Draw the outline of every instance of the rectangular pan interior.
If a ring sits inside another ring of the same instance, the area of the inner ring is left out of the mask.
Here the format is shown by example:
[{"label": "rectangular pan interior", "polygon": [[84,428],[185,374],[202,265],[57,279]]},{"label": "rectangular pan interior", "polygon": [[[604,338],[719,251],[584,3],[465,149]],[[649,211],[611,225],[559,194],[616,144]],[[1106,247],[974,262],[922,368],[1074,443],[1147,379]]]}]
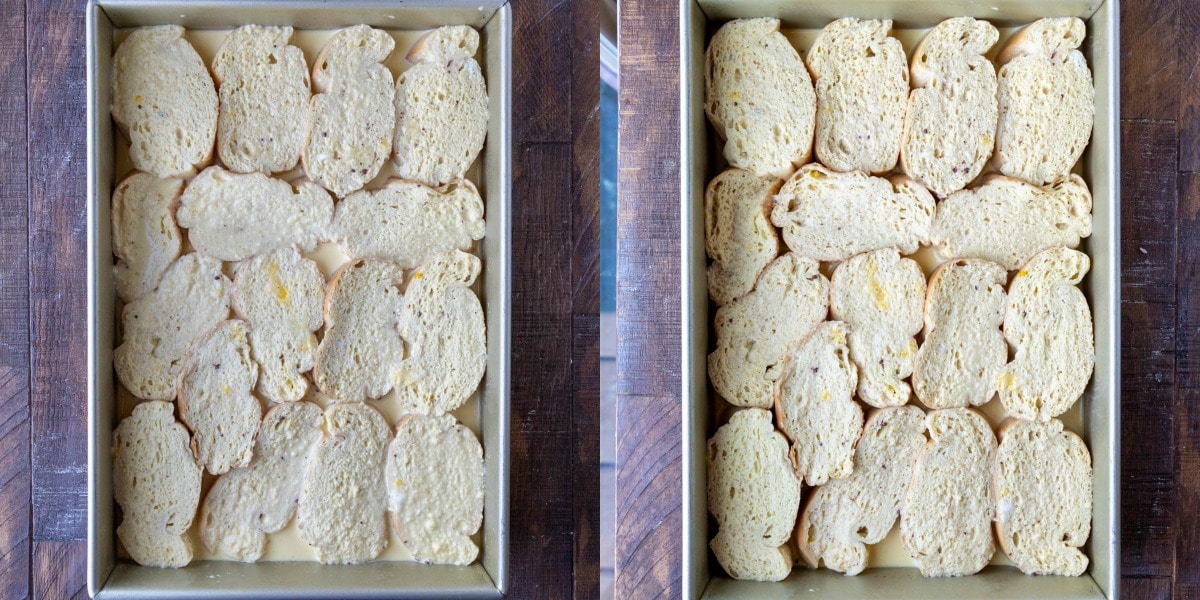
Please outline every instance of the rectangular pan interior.
[{"label": "rectangular pan interior", "polygon": [[[1118,39],[1119,11],[1117,0],[1053,0],[1035,3],[1021,0],[910,2],[901,0],[789,1],[681,0],[681,55],[682,315],[684,478],[684,597],[731,598],[748,596],[783,599],[815,594],[833,598],[1117,598],[1119,575],[1119,239]],[[848,17],[892,19],[896,28],[928,28],[950,17],[967,16],[988,20],[998,27],[1019,26],[1047,16],[1077,16],[1087,21],[1087,37],[1081,49],[1092,68],[1095,86],[1095,122],[1090,146],[1081,159],[1082,173],[1093,194],[1093,235],[1080,246],[1091,256],[1092,269],[1081,285],[1095,317],[1096,357],[1094,376],[1082,399],[1080,435],[1091,449],[1094,470],[1092,533],[1084,549],[1090,560],[1088,572],[1079,578],[1026,576],[1014,567],[992,566],[972,577],[937,580],[923,578],[915,568],[877,568],[851,578],[829,570],[811,571],[799,565],[786,581],[772,585],[731,580],[710,559],[708,543],[712,535],[706,503],[705,445],[713,427],[706,369],[710,316],[706,285],[703,208],[705,185],[716,174],[703,103],[704,53],[708,39],[722,22],[745,17],[779,17],[785,29],[819,29],[834,19]]]},{"label": "rectangular pan interior", "polygon": [[[505,0],[363,1],[340,3],[289,0],[283,2],[91,0],[87,6],[88,132],[88,181],[89,459],[88,592],[98,598],[259,597],[366,598],[408,596],[455,598],[498,598],[507,590],[508,448],[510,327],[511,177],[510,167],[511,63],[511,9]],[[480,296],[486,314],[488,346],[487,370],[480,389],[480,419],[485,460],[486,494],[481,553],[477,563],[463,567],[394,562],[349,566],[326,566],[310,562],[245,563],[204,561],[179,570],[148,568],[117,559],[111,475],[111,433],[115,425],[115,384],[112,366],[112,342],[115,336],[110,207],[114,178],[114,130],[110,117],[112,48],[115,29],[148,25],[179,24],[191,29],[229,29],[249,23],[292,26],[298,29],[334,29],[362,23],[384,29],[428,29],[447,24],[468,24],[480,30],[490,113],[487,138],[482,154],[483,175],[479,187],[486,204],[487,234],[478,249],[484,266]]]}]

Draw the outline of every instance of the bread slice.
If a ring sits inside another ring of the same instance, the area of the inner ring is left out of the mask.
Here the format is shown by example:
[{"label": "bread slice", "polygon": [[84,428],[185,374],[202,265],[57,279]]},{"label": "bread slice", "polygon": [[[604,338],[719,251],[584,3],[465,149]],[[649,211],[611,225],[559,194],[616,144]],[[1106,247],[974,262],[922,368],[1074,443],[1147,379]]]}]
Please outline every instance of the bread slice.
[{"label": "bread slice", "polygon": [[918,350],[912,380],[914,392],[925,406],[934,409],[984,405],[995,396],[995,379],[1007,361],[1007,348],[1000,330],[1005,311],[1007,274],[1004,268],[994,263],[980,260],[958,260],[942,264],[930,278],[924,308],[924,331],[923,342]]},{"label": "bread slice", "polygon": [[301,49],[288,43],[293,33],[292,27],[244,25],[227,34],[212,63],[212,71],[217,84],[220,101],[217,135],[217,149],[222,162],[230,170],[243,173],[257,171],[269,174],[289,170],[297,165],[305,139],[311,89],[306,59]]},{"label": "bread slice", "polygon": [[470,250],[475,240],[483,239],[485,232],[484,205],[475,186],[467,180],[457,180],[440,188],[432,188],[420,183],[391,178],[383,189],[356,192],[338,203],[333,224],[334,236],[348,256],[353,258],[364,257],[385,258],[395,262],[405,269],[412,269],[432,255],[452,250]]},{"label": "bread slice", "polygon": [[843,18],[826,25],[807,52],[806,63],[813,75],[817,102],[815,137],[816,156],[823,164],[836,171],[890,172],[895,166],[899,155],[902,131],[909,90],[909,74],[905,50],[899,41],[890,35],[892,20],[866,20]]},{"label": "bread slice", "polygon": [[783,179],[811,158],[816,109],[816,100],[810,76],[794,46],[779,32],[780,20],[772,18],[734,20],[723,25],[712,38],[705,55],[705,111],[716,132],[725,140],[724,155],[731,166],[748,170],[759,176],[771,175]]},{"label": "bread slice", "polygon": [[1002,426],[996,459],[994,484],[996,497],[995,530],[1001,547],[1007,556],[1026,574],[1079,576],[1087,569],[1088,558],[1079,550],[1090,536],[1092,511],[1092,472],[1091,457],[1084,442],[1055,418],[1041,424],[1013,418]]},{"label": "bread slice", "polygon": [[1090,260],[1084,253],[1064,248],[1054,248],[1039,253],[1020,270],[1010,285],[1003,332],[1014,356],[997,378],[999,396],[1008,414],[1031,421],[1044,421],[1062,414],[1072,406],[1083,393],[1093,372],[1095,355],[1092,315],[1086,299],[1077,286],[1090,268]]},{"label": "bread slice", "polygon": [[1010,40],[999,54],[998,97],[999,114],[994,162],[997,169],[1004,174],[1041,185],[1053,182],[1066,176],[1082,154],[1092,133],[1094,118],[1094,85],[1086,60],[1078,48],[1085,35],[1085,24],[1078,17],[1042,18],[1025,27]]},{"label": "bread slice", "polygon": [[849,575],[857,575],[867,567],[869,545],[881,542],[893,528],[918,455],[925,445],[925,414],[915,405],[872,410],[854,454],[855,470],[843,479],[833,479],[813,492],[804,508],[796,533],[796,541],[800,554],[808,565],[815,568],[823,562],[826,567]]},{"label": "bread slice", "polygon": [[313,63],[312,82],[316,93],[310,101],[309,122],[302,162],[306,174],[340,198],[360,189],[377,175],[390,154],[396,118],[392,74],[383,64],[394,49],[394,39],[385,32],[362,24],[341,30],[328,41]]},{"label": "bread slice", "polygon": [[1075,174],[1049,187],[1041,187],[1000,175],[985,176],[980,186],[951,194],[938,205],[932,237],[940,255],[945,258],[980,258],[994,262],[1009,270],[1014,270],[1042,249],[1058,246],[1077,247],[1081,239],[1090,236],[1092,231],[1092,198],[1084,180]]},{"label": "bread slice", "polygon": [[471,538],[481,527],[484,507],[484,468],[482,447],[473,433],[450,415],[431,416],[407,415],[397,423],[395,436],[388,449],[385,479],[389,488],[390,523],[403,544],[420,563],[467,565],[477,560],[479,549]]},{"label": "bread slice", "polygon": [[992,64],[984,55],[999,39],[998,30],[988,22],[967,17],[947,19],[934,27],[915,49],[911,65],[911,90],[905,119],[900,161],[903,171],[942,198],[964,187],[979,175],[992,153],[998,117],[996,72]]},{"label": "bread slice", "polygon": [[260,173],[236,174],[215,166],[207,169],[190,181],[183,192],[177,214],[179,224],[188,229],[188,239],[197,252],[226,261],[239,261],[263,252],[294,245],[310,250],[320,241],[327,238],[334,211],[332,198],[319,186],[302,178],[293,185]]},{"label": "bread slice", "polygon": [[143,566],[166,567],[182,567],[190,562],[193,555],[188,533],[200,498],[201,468],[192,457],[187,430],[173,418],[174,408],[170,402],[152,401],[137,405],[130,416],[122,420],[113,433],[112,470],[114,497],[123,510],[123,518],[117,529],[117,537],[134,560]]},{"label": "bread slice", "polygon": [[478,33],[468,25],[441,27],[425,35],[412,46],[406,58],[413,65],[396,78],[395,89],[396,126],[393,142],[394,161],[402,178],[439,186],[463,177],[482,149],[487,130],[488,114],[488,94],[482,72],[474,57],[479,43]]},{"label": "bread slice", "polygon": [[324,304],[325,331],[314,361],[313,380],[320,390],[337,401],[349,402],[380,398],[392,389],[395,375],[404,356],[403,342],[397,329],[403,300],[402,289],[404,278],[402,269],[393,262],[375,259],[359,259],[345,264],[334,273],[327,286]]},{"label": "bread slice", "polygon": [[250,325],[249,341],[252,355],[260,368],[256,391],[272,402],[295,401],[303,398],[309,385],[303,374],[312,369],[318,341],[315,332],[323,325],[324,278],[315,262],[301,257],[296,248],[284,248],[258,255],[239,264],[235,273],[232,305],[236,314]]},{"label": "bread slice", "polygon": [[113,57],[112,90],[112,116],[125,137],[130,140],[129,154],[135,169],[161,177],[190,177],[211,161],[218,116],[218,99],[212,78],[199,55],[183,36],[185,29],[177,24],[134,29],[117,49]]},{"label": "bread slice", "polygon": [[113,352],[114,367],[119,380],[133,395],[144,400],[171,400],[175,397],[178,380],[182,373],[185,356],[195,342],[229,316],[230,283],[223,273],[220,261],[191,253],[176,260],[164,274],[157,289],[124,306],[121,318],[123,341]]},{"label": "bread slice", "polygon": [[375,559],[387,544],[387,524],[385,520],[387,490],[384,480],[384,463],[391,430],[378,410],[363,403],[355,402],[334,405],[326,410],[325,416],[327,435],[318,445],[303,482],[297,515],[300,537],[316,550],[318,561],[327,564],[353,564]]},{"label": "bread slice", "polygon": [[772,177],[758,177],[743,169],[728,169],[709,182],[705,196],[705,245],[708,256],[713,260],[707,271],[707,285],[710,298],[720,306],[748,293],[763,270],[779,254],[780,246],[777,233],[769,219],[775,196],[782,182]]},{"label": "bread slice", "polygon": [[323,413],[318,406],[309,402],[289,402],[276,406],[268,411],[258,431],[251,462],[246,467],[233,469],[216,480],[206,496],[200,510],[199,529],[201,540],[210,553],[217,553],[244,562],[255,562],[261,558],[268,542],[267,535],[283,529],[295,514],[309,461],[322,437]]},{"label": "bread slice", "polygon": [[245,466],[250,460],[255,437],[262,417],[262,406],[251,392],[258,377],[258,367],[251,357],[246,323],[238,319],[223,322],[198,342],[188,354],[178,388],[177,397],[181,419],[193,433],[192,447],[200,464],[213,474],[222,474],[233,468]]},{"label": "bread slice", "polygon": [[176,178],[158,178],[149,174],[136,172],[119,183],[112,196],[112,248],[117,261],[114,267],[114,281],[118,296],[126,303],[156,289],[163,274],[181,253],[182,237],[174,216],[174,209],[184,183]]},{"label": "bread slice", "polygon": [[883,248],[895,248],[906,254],[913,253],[921,244],[928,244],[935,211],[935,200],[919,183],[900,175],[885,178],[873,177],[859,172],[837,173],[814,162],[800,169],[783,185],[771,214],[772,223],[781,228],[784,241],[793,252],[822,261],[840,261],[860,253]]},{"label": "bread slice", "polygon": [[784,579],[792,569],[793,557],[787,541],[795,524],[801,495],[802,483],[788,457],[788,441],[772,427],[770,413],[762,408],[736,411],[708,442],[707,457],[708,486],[707,495],[708,508],[717,521],[719,530],[710,545],[718,561],[731,577],[744,580],[777,581]]},{"label": "bread slice", "polygon": [[917,563],[922,575],[932,577],[972,575],[982,569],[990,560],[994,552],[991,524],[995,503],[991,480],[991,471],[997,448],[996,439],[986,419],[972,409],[954,408],[934,411],[927,415],[927,428],[930,439],[919,456],[901,511],[901,534],[907,552]]},{"label": "bread slice", "polygon": [[919,265],[911,259],[903,258],[894,250],[878,250],[853,257],[838,266],[831,279],[831,313],[835,319],[843,320],[850,326],[849,339],[850,356],[859,370],[857,393],[861,400],[874,407],[900,406],[908,402],[911,388],[904,380],[913,373],[918,346],[914,337],[922,328],[922,307],[926,292],[924,275]]},{"label": "bread slice", "polygon": [[792,441],[792,452],[798,471],[810,486],[824,485],[828,480],[849,476],[854,467],[854,446],[863,430],[863,411],[853,399],[857,381],[857,369],[851,360],[847,342],[848,327],[843,322],[833,321],[820,324],[805,341],[789,350],[783,375],[777,383],[775,398],[776,421],[780,430]]},{"label": "bread slice", "polygon": [[736,406],[771,407],[774,401],[774,384],[783,374],[785,357],[789,348],[803,340],[826,317],[828,306],[829,282],[821,273],[817,262],[788,253],[773,261],[760,275],[754,291],[718,309],[715,319],[716,348],[708,357],[708,373],[715,390],[725,399]]},{"label": "bread slice", "polygon": [[477,388],[486,368],[487,350],[485,322],[481,303],[471,288],[481,270],[480,260],[475,256],[457,250],[435,256],[414,271],[405,293],[403,309],[400,316],[398,330],[405,342],[406,354],[395,376],[397,400],[406,412],[422,414],[438,414],[455,410],[465,402]]}]

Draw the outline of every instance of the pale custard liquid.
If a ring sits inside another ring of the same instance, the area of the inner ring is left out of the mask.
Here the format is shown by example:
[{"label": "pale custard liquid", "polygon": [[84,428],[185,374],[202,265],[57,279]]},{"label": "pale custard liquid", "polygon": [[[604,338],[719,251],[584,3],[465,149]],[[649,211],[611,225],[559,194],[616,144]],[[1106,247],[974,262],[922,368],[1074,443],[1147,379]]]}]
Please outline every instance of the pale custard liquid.
[{"label": "pale custard liquid", "polygon": [[[295,517],[285,529],[269,535],[262,561],[316,561],[316,552],[301,539]],[[208,67],[229,30],[188,30],[184,35]],[[318,53],[337,30],[296,30],[290,42],[302,50],[310,68]],[[313,251],[301,253],[315,262],[326,279],[348,259],[337,244],[327,242],[318,245]],[[396,42],[394,51],[384,64],[392,71],[393,78],[409,67],[404,58],[410,46],[428,31],[389,31]],[[477,390],[453,415],[480,437],[480,409]],[[114,137],[116,141],[115,181],[119,182],[134,171],[129,155],[127,140],[118,133]],[[411,553],[403,547],[389,522],[388,528],[389,544],[376,560],[387,561],[413,561]],[[379,410],[390,424],[395,424],[403,414],[394,390],[381,399],[367,403]],[[225,556],[208,552],[199,536],[199,509],[189,532],[195,560],[231,560]],[[138,400],[118,383],[118,420],[127,417]],[[365,189],[380,189],[390,178],[398,176],[393,162],[389,159],[385,163],[378,176],[366,185]],[[310,379],[309,393],[304,398],[325,408],[329,400],[315,388]],[[481,171],[478,159],[467,172],[467,178],[479,186]],[[289,181],[305,175],[299,163],[295,170],[274,176]],[[204,472],[202,484],[202,499],[217,477]],[[128,35],[131,30],[118,30],[114,37],[114,50]],[[118,540],[118,557],[129,559],[128,553]],[[232,278],[233,263],[225,262],[225,272]],[[118,298],[115,317],[119,319],[120,312],[123,307]],[[477,545],[481,544],[482,533],[472,536]],[[263,401],[264,414],[271,407],[270,403]],[[486,63],[478,54],[476,58],[482,67]],[[474,289],[478,294],[481,283],[477,281]],[[214,163],[219,162],[214,149]],[[116,344],[120,344],[119,331]]]}]

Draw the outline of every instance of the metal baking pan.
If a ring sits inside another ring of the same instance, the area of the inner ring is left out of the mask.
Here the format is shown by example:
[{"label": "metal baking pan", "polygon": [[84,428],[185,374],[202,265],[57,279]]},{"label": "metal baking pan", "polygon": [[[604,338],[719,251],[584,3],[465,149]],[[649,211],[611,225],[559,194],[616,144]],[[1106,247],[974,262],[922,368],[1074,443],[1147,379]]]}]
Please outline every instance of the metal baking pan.
[{"label": "metal baking pan", "polygon": [[[511,9],[505,0],[402,0],[331,3],[319,0],[252,1],[214,0],[196,2],[137,0],[90,0],[87,5],[88,259],[89,468],[88,481],[88,593],[97,598],[262,597],[355,598],[399,597],[496,598],[506,593],[508,577],[509,377],[511,295],[510,287],[511,175]],[[117,393],[112,361],[116,308],[112,269],[110,203],[115,180],[114,129],[109,110],[111,102],[111,65],[116,29],[175,23],[193,30],[230,29],[248,23],[292,26],[298,30],[329,30],[362,23],[389,30],[423,30],[450,24],[468,24],[481,33],[481,63],[488,83],[490,118],[477,181],[486,204],[486,236],[477,249],[484,266],[479,294],[487,317],[488,367],[479,391],[478,415],[485,458],[486,495],[479,561],[467,567],[423,565],[411,562],[381,562],[350,566],[328,566],[313,562],[277,562],[250,564],[227,561],[197,561],[182,569],[147,568],[117,557],[111,473],[111,434],[115,424]]]},{"label": "metal baking pan", "polygon": [[[808,597],[849,598],[1117,598],[1119,575],[1119,238],[1118,38],[1119,9],[1117,0],[1016,0],[916,2],[900,0],[774,0],[681,0],[681,146],[682,324],[684,529],[683,568],[685,598],[785,598]],[[896,29],[925,29],[949,17],[970,16],[988,20],[1003,30],[1049,16],[1077,16],[1087,21],[1087,36],[1081,49],[1092,67],[1096,92],[1093,137],[1078,169],[1093,191],[1093,235],[1080,246],[1091,256],[1092,269],[1081,285],[1095,317],[1096,357],[1094,376],[1079,404],[1076,429],[1091,449],[1094,469],[1092,534],[1083,549],[1090,559],[1088,571],[1081,577],[1028,577],[1012,566],[991,565],[975,576],[950,579],[925,579],[916,568],[870,568],[853,578],[828,570],[810,570],[799,565],[785,581],[773,584],[730,580],[712,558],[707,545],[712,536],[706,502],[705,445],[716,424],[707,381],[706,362],[712,313],[707,294],[703,211],[705,186],[723,164],[703,110],[703,65],[707,41],[722,23],[739,17],[780,17],[784,29],[817,31],[834,19],[848,17],[893,19]]]}]

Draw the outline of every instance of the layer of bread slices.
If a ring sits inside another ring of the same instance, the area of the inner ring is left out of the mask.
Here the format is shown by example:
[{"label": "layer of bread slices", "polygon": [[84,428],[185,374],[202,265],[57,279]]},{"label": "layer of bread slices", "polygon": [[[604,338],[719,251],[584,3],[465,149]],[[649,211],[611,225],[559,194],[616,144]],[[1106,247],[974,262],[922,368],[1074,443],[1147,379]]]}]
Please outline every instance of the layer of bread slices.
[{"label": "layer of bread slices", "polygon": [[758,177],[743,169],[728,169],[720,174],[708,184],[705,196],[705,245],[708,256],[713,260],[707,271],[707,285],[710,298],[719,305],[723,305],[750,292],[757,278],[770,262],[778,256],[780,247],[778,234],[769,219],[775,196],[781,184],[780,180],[770,177]]},{"label": "layer of bread slices", "polygon": [[707,507],[718,523],[719,530],[710,545],[718,561],[731,577],[744,580],[779,581],[787,576],[793,565],[792,552],[787,542],[795,525],[800,499],[802,483],[789,459],[787,440],[772,427],[770,412],[762,409],[746,409],[735,412],[707,443]]},{"label": "layer of bread slices", "polygon": [[117,261],[114,267],[114,283],[119,297],[125,302],[129,302],[155,289],[167,268],[181,255],[182,237],[173,213],[184,183],[176,178],[159,178],[146,173],[136,172],[119,183],[112,196],[112,248]]}]

